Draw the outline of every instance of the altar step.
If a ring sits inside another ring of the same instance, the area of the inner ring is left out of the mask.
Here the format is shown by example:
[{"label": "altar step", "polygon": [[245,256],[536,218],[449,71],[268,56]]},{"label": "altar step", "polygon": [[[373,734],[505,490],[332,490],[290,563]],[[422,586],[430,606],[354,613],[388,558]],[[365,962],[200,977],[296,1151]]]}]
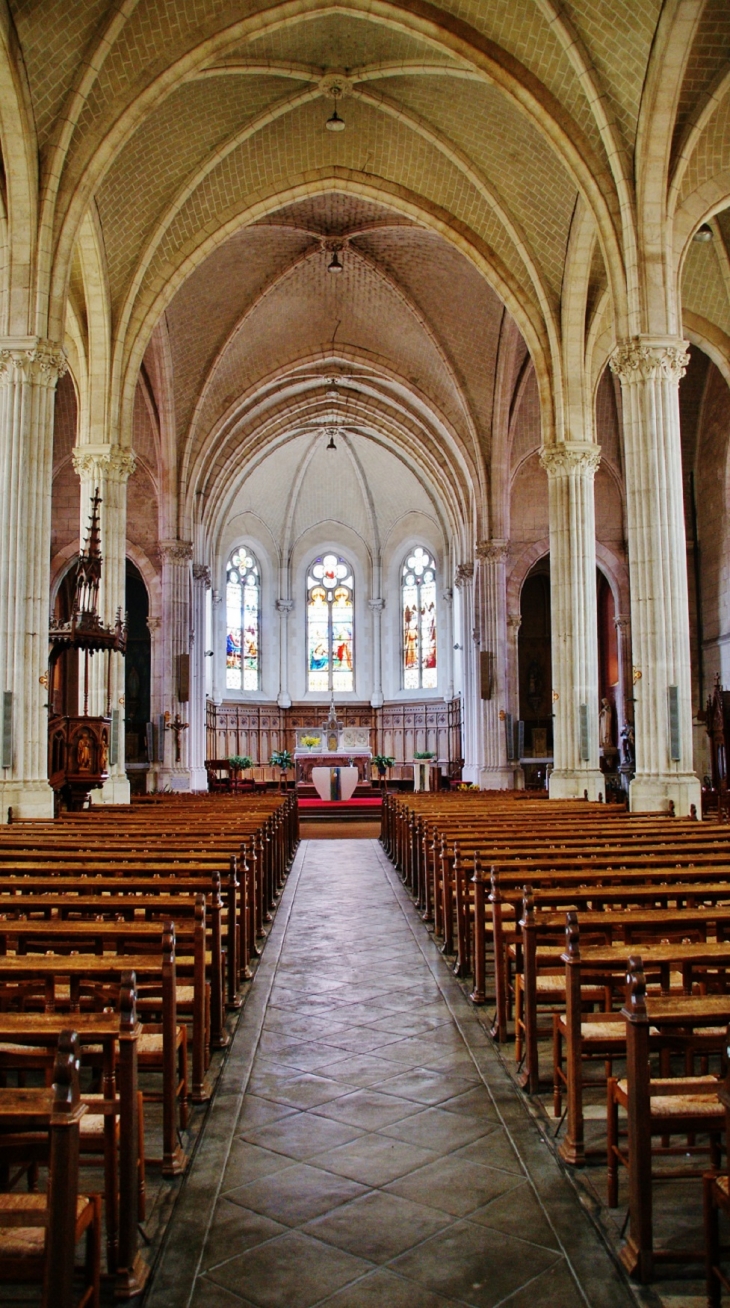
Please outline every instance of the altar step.
[{"label": "altar step", "polygon": [[[368,782],[361,782],[359,781],[355,789],[352,799],[375,799],[379,804],[380,800],[380,790]],[[296,786],[297,795],[299,799],[314,800],[321,803],[315,786],[310,782],[298,782]]]},{"label": "altar step", "polygon": [[298,791],[298,804],[300,821],[308,823],[332,823],[374,821],[380,820],[382,802],[380,796],[353,796],[350,800],[322,801],[315,795],[311,798],[304,796]]}]

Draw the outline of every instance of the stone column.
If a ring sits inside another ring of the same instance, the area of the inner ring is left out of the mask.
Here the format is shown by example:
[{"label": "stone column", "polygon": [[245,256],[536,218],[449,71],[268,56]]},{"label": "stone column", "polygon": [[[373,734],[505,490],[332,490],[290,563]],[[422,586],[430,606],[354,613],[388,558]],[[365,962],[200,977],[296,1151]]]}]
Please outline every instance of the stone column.
[{"label": "stone column", "polygon": [[515,789],[524,789],[524,773],[517,756],[518,741],[517,728],[520,712],[519,671],[519,632],[522,620],[520,612],[507,613],[506,625],[507,633],[507,671],[506,712],[512,713],[516,757],[513,766]]},{"label": "stone column", "polygon": [[207,790],[207,775],[205,770],[206,744],[206,677],[205,658],[206,602],[207,593],[211,586],[211,569],[205,564],[193,564],[191,643],[189,755],[190,771],[190,789],[195,790]]},{"label": "stone column", "polygon": [[448,703],[454,698],[453,619],[453,590],[449,588],[442,592],[442,600],[444,605],[445,619],[444,625],[445,631],[445,656],[443,660],[443,664],[445,671],[445,697]]},{"label": "stone column", "polygon": [[188,726],[178,734],[180,758],[176,757],[176,733],[170,729],[165,731],[164,762],[159,768],[158,781],[160,788],[169,788],[176,791],[190,790],[191,773],[188,761],[190,756],[189,700],[179,698],[185,673],[187,657],[188,685],[190,685],[189,666],[191,622],[190,606],[192,543],[176,539],[160,542],[159,548],[162,565],[162,625],[163,711],[169,724],[179,720]]},{"label": "stone column", "polygon": [[614,624],[617,640],[617,655],[619,678],[617,713],[618,719],[617,726],[619,741],[623,726],[627,722],[633,723],[633,695],[631,653],[630,621],[627,615],[617,614],[614,619]]},{"label": "stone column", "polygon": [[463,780],[477,784],[479,777],[479,724],[477,708],[477,686],[475,674],[475,663],[478,656],[478,634],[474,629],[474,596],[473,591],[474,563],[469,562],[458,565],[455,576],[455,584],[461,593],[461,638],[463,665],[463,701],[462,744],[464,755]]},{"label": "stone column", "polygon": [[507,703],[506,578],[506,564],[509,548],[507,540],[494,540],[478,541],[476,549],[480,595],[480,660],[486,654],[489,660],[491,698],[481,699],[481,665],[476,690],[481,712],[482,755],[479,781],[483,789],[511,789],[514,784],[514,770],[507,759],[504,719]]},{"label": "stone column", "polygon": [[288,618],[293,609],[294,601],[290,598],[278,598],[275,602],[275,606],[279,615],[279,641],[280,681],[279,694],[277,700],[278,706],[283,709],[291,708],[292,702],[288,684],[289,663]]},{"label": "stone column", "polygon": [[[102,560],[102,575],[99,596],[99,614],[105,625],[113,625],[118,611],[126,612],[126,489],[129,476],[134,472],[136,461],[132,450],[109,444],[88,444],[76,447],[73,453],[74,467],[80,478],[80,542],[83,549],[91,516],[91,500],[97,488],[100,494],[100,533]],[[112,713],[117,714],[117,751],[110,758],[109,779],[101,790],[92,792],[92,803],[129,803],[130,792],[125,765],[124,710],[125,696],[125,659],[121,654],[112,654],[109,703]],[[103,716],[107,709],[107,656],[96,655],[91,661],[89,712]]]},{"label": "stone column", "polygon": [[368,606],[372,614],[372,653],[373,659],[371,707],[380,708],[383,704],[382,673],[382,613],[385,606],[384,598],[377,597],[368,601]]},{"label": "stone column", "polygon": [[686,540],[683,498],[678,386],[688,364],[687,343],[677,338],[641,336],[619,344],[610,365],[619,378],[622,391],[632,629],[636,771],[629,794],[633,812],[666,808],[672,800],[679,815],[687,815],[693,803],[700,812],[700,783],[693,771],[693,751]]},{"label": "stone column", "polygon": [[13,338],[0,338],[0,689],[3,693],[0,768],[0,822],[6,822],[9,806],[16,818],[50,818],[53,813],[53,796],[47,781],[48,731],[47,690],[50,571],[51,491],[55,386],[67,366],[61,346],[35,337]]},{"label": "stone column", "polygon": [[550,535],[554,765],[550,780],[551,798],[581,797],[586,790],[591,800],[605,794],[605,784],[599,765],[598,718],[598,671],[594,492],[594,474],[600,460],[600,448],[593,443],[570,441],[543,448],[540,459],[548,474]]}]

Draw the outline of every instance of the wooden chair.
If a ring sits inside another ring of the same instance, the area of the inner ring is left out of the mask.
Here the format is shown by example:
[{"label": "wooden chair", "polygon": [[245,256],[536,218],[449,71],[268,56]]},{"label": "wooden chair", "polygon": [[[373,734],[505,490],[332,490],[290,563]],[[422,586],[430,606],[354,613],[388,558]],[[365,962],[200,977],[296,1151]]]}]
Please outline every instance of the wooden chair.
[{"label": "wooden chair", "polygon": [[[39,1281],[43,1283],[43,1308],[77,1308],[100,1308],[101,1197],[78,1195],[79,1124],[86,1110],[80,1101],[78,1077],[78,1043],[74,1032],[64,1032],[59,1040],[55,1065],[53,1090],[0,1090],[0,1136],[11,1136],[20,1148],[25,1131],[34,1136],[43,1125],[48,1130],[50,1159],[48,1190],[45,1194],[0,1193],[0,1282]],[[85,1233],[86,1243],[83,1293],[74,1301],[75,1247]]]}]

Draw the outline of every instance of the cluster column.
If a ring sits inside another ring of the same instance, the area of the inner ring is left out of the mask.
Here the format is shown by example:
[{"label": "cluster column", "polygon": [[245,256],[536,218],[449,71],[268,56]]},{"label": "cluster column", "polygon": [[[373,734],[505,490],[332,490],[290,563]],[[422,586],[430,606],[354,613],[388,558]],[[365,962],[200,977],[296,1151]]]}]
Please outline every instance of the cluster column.
[{"label": "cluster column", "polygon": [[290,708],[292,703],[288,685],[289,663],[288,628],[288,619],[294,605],[293,598],[278,598],[275,602],[276,609],[279,614],[279,645],[280,667],[280,685],[278,699],[279,708]]},{"label": "cluster column", "polygon": [[371,700],[371,707],[380,708],[383,704],[382,673],[382,613],[385,606],[385,599],[378,597],[368,601],[368,606],[372,614],[372,627],[373,685]]},{"label": "cluster column", "polygon": [[191,673],[189,746],[190,782],[191,790],[207,790],[207,775],[205,769],[206,745],[206,683],[205,650],[207,594],[211,587],[211,572],[207,565],[193,564],[192,573]]},{"label": "cluster column", "polygon": [[689,616],[678,387],[688,363],[687,343],[676,338],[641,336],[620,344],[611,360],[611,368],[619,377],[622,391],[630,585],[636,768],[630,791],[631,808],[636,812],[664,808],[673,800],[677,814],[687,815],[693,803],[700,812],[700,783],[693,770]]},{"label": "cluster column", "polygon": [[192,542],[175,539],[160,542],[159,549],[162,566],[162,631],[163,709],[166,722],[163,763],[158,772],[158,787],[179,791],[189,790],[191,778],[189,763],[190,754],[189,725],[191,622],[191,576]]},{"label": "cluster column", "polygon": [[554,768],[550,778],[550,795],[554,798],[581,797],[586,790],[591,800],[605,793],[604,779],[599,767],[598,716],[598,681],[594,477],[600,458],[600,448],[589,442],[561,442],[542,450],[541,461],[548,474],[550,534]]},{"label": "cluster column", "polygon": [[61,347],[51,342],[34,337],[0,339],[0,682],[2,718],[0,722],[0,822],[6,822],[9,806],[19,818],[50,818],[53,813],[53,796],[47,781],[48,729],[47,698],[51,515],[51,484],[55,387],[67,364]]},{"label": "cluster column", "polygon": [[478,633],[474,627],[474,565],[471,561],[457,565],[454,582],[460,594],[461,627],[460,640],[462,655],[463,696],[462,700],[463,716],[462,726],[464,759],[462,774],[465,781],[478,783],[479,725],[477,707],[477,690],[475,672],[475,663],[478,652]]},{"label": "cluster column", "polygon": [[[74,467],[80,478],[80,541],[83,548],[91,515],[91,500],[97,488],[101,496],[100,525],[102,572],[99,600],[99,615],[106,625],[113,625],[118,611],[126,612],[126,537],[127,483],[136,466],[136,458],[132,450],[109,444],[88,444],[76,447],[73,453]],[[130,792],[125,767],[124,717],[125,689],[125,659],[120,653],[111,655],[110,702],[113,715],[112,742],[109,761],[109,778],[101,791],[91,793],[94,803],[129,803]],[[107,705],[106,658],[97,657],[92,660],[90,707],[91,714],[104,715]]]},{"label": "cluster column", "polygon": [[514,768],[508,763],[504,722],[507,703],[507,628],[506,605],[506,564],[509,550],[508,541],[495,539],[478,542],[476,549],[480,595],[480,683],[476,688],[480,696],[482,735],[482,754],[479,781],[483,789],[511,789],[514,784]]}]

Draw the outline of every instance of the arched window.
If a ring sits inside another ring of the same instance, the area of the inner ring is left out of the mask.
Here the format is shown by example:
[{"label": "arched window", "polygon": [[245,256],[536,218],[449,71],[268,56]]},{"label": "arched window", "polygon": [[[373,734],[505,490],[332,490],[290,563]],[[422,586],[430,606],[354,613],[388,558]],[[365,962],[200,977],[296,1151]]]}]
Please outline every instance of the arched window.
[{"label": "arched window", "polygon": [[307,572],[307,659],[308,689],[314,692],[352,691],[354,687],[354,582],[351,566],[344,560],[330,552],[314,560]]},{"label": "arched window", "polygon": [[243,546],[234,551],[228,562],[226,584],[227,640],[226,659],[226,688],[234,690],[255,691],[260,688],[260,571],[256,557]]},{"label": "arched window", "polygon": [[430,552],[418,546],[409,554],[404,562],[401,575],[403,651],[403,685],[405,689],[437,689],[436,591],[436,567],[434,559]]}]

